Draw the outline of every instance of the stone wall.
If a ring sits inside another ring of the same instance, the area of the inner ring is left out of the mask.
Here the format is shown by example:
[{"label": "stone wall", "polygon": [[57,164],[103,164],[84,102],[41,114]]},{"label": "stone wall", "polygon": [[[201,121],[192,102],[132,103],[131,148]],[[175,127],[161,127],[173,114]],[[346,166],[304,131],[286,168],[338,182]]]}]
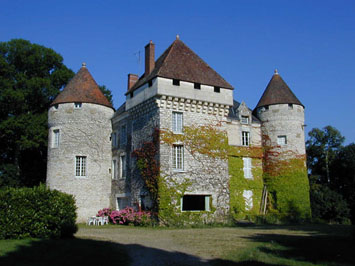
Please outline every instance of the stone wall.
[{"label": "stone wall", "polygon": [[[87,218],[96,214],[98,210],[108,206],[111,188],[111,147],[110,136],[112,129],[110,120],[113,114],[113,109],[101,105],[86,103],[82,103],[82,107],[78,109],[74,108],[74,103],[58,104],[58,110],[53,105],[49,110],[48,115],[49,135],[49,139],[47,173],[47,185],[52,189],[56,189],[74,195],[78,209],[78,222],[85,222]],[[76,176],[75,166],[76,156],[86,156],[86,176]],[[53,131],[59,129],[60,134],[59,147],[54,147],[54,135]]]}]

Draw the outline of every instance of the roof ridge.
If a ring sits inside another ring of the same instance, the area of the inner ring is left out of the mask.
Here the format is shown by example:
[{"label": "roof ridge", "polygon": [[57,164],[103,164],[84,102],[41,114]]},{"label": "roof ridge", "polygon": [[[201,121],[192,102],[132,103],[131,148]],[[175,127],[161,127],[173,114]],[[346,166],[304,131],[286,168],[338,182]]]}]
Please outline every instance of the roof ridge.
[{"label": "roof ridge", "polygon": [[[171,53],[173,47],[177,42],[180,39],[176,39],[167,49],[166,51],[168,51],[168,52],[164,59],[163,60],[163,61],[156,75],[158,76],[160,74],[160,70],[161,71],[164,64]],[[157,61],[161,58],[159,57]],[[163,56],[164,52],[163,54],[160,56]]]}]

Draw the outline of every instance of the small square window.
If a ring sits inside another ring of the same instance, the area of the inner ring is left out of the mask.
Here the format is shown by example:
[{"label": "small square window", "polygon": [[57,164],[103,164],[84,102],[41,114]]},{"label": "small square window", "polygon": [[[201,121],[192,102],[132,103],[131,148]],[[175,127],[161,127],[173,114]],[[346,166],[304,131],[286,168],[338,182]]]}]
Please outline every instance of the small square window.
[{"label": "small square window", "polygon": [[151,79],[150,81],[149,79],[148,86],[151,87],[153,83]]},{"label": "small square window", "polygon": [[244,124],[249,124],[249,116],[241,116],[241,123]]},{"label": "small square window", "polygon": [[292,110],[293,108],[293,104],[288,104],[288,109]]},{"label": "small square window", "polygon": [[200,90],[201,88],[201,84],[199,83],[194,83],[194,89],[196,89]]},{"label": "small square window", "polygon": [[220,93],[220,87],[215,86],[214,88],[214,92],[219,93]]},{"label": "small square window", "polygon": [[55,104],[54,107],[55,110],[58,110],[59,105],[57,104]]},{"label": "small square window", "polygon": [[172,84],[176,86],[179,86],[180,84],[180,80],[176,79],[173,79]]},{"label": "small square window", "polygon": [[80,109],[82,107],[82,103],[80,102],[75,102],[74,105],[75,110],[76,109]]},{"label": "small square window", "polygon": [[277,139],[277,144],[281,146],[286,145],[287,143],[287,136],[283,135],[282,136],[278,136]]}]

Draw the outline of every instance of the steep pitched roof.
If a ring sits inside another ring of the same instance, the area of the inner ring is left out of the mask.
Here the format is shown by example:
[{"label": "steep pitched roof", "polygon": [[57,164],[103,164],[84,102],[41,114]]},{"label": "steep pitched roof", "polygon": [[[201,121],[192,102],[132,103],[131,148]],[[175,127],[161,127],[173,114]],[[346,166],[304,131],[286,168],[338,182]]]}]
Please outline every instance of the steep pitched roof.
[{"label": "steep pitched roof", "polygon": [[216,86],[229,89],[233,89],[233,87],[226,81],[214,70],[178,38],[177,38],[158,59],[155,63],[155,67],[150,74],[146,76],[143,74],[136,83],[126,94],[132,92],[148,81],[156,77],[161,77],[173,79],[177,79],[190,82],[200,83],[206,85]]},{"label": "steep pitched roof", "polygon": [[286,83],[277,72],[277,70],[275,70],[275,72],[267,86],[263,94],[256,107],[256,108],[269,105],[278,104],[294,104],[303,105],[294,94],[291,90]]},{"label": "steep pitched roof", "polygon": [[52,105],[63,103],[79,102],[88,103],[92,103],[102,105],[113,108],[112,104],[108,100],[101,91],[99,87],[86,67],[84,63],[83,65],[77,73],[69,82],[65,88],[59,94],[51,104]]}]

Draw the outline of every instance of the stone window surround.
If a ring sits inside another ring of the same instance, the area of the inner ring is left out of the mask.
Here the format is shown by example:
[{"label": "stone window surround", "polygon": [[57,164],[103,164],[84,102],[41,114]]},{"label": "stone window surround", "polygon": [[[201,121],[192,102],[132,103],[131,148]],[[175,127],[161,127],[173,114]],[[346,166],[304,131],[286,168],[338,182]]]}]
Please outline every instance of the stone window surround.
[{"label": "stone window surround", "polygon": [[281,146],[283,146],[287,145],[287,136],[285,135],[278,135],[277,138],[277,144]]},{"label": "stone window surround", "polygon": [[[241,146],[249,147],[251,144],[251,136],[250,129],[248,129],[242,128],[240,135],[241,137]],[[244,143],[244,138],[243,133],[245,132],[246,134],[246,142],[248,143]]]}]

